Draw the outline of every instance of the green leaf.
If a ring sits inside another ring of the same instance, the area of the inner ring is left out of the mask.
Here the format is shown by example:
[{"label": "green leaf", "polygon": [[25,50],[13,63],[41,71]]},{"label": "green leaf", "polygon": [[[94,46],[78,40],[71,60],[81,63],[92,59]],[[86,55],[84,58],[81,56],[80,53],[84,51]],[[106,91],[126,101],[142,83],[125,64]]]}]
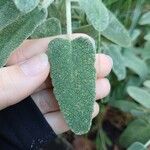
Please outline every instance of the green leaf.
[{"label": "green leaf", "polygon": [[150,80],[146,80],[143,84],[145,87],[150,88]]},{"label": "green leaf", "polygon": [[106,7],[105,6],[101,1],[102,0],[79,0],[80,7],[83,9],[86,14],[90,22],[97,31],[102,31],[107,28],[107,27],[109,23],[109,15]]},{"label": "green leaf", "polygon": [[136,142],[132,144],[127,150],[147,150],[147,148],[145,148],[145,147],[142,143],[138,142]]},{"label": "green leaf", "polygon": [[40,25],[39,25],[31,36],[31,38],[42,38],[52,36],[60,35],[61,33],[61,25],[59,20],[55,18],[50,18],[48,19]]},{"label": "green leaf", "polygon": [[146,13],[141,17],[141,18],[139,22],[140,25],[150,25],[150,11]]},{"label": "green leaf", "polygon": [[126,75],[126,69],[125,65],[124,60],[121,53],[121,48],[119,46],[111,44],[112,45],[110,45],[106,47],[105,48],[105,52],[112,57],[113,61],[113,71],[117,77],[119,81],[120,80],[121,80],[125,79]]},{"label": "green leaf", "polygon": [[145,35],[144,39],[148,41],[150,41],[150,32],[146,35]]},{"label": "green leaf", "polygon": [[31,11],[36,8],[40,1],[41,0],[13,0],[17,8],[22,12],[27,13]]},{"label": "green leaf", "polygon": [[123,58],[124,56],[124,60],[126,67],[127,67],[137,74],[138,76],[139,74],[139,76],[143,81],[148,75],[148,69],[146,64],[143,60],[138,57],[133,53],[132,49],[127,49],[124,51]]},{"label": "green leaf", "polygon": [[1,30],[7,26],[8,25],[15,21],[21,14],[14,4],[11,0],[4,0],[6,1],[0,0],[0,30]]},{"label": "green leaf", "polygon": [[96,72],[94,66],[96,49],[93,41],[86,37],[78,37],[71,41],[68,39],[57,38],[50,42],[49,47],[48,53],[50,61],[51,67],[51,72],[52,82],[54,86],[54,93],[66,120],[71,130],[77,134],[83,134],[88,132],[90,128],[91,124],[92,118],[93,107],[95,99],[95,88]]},{"label": "green leaf", "polygon": [[48,8],[50,5],[54,0],[42,0],[41,4],[42,8]]},{"label": "green leaf", "polygon": [[131,144],[135,142],[139,142],[144,144],[148,141],[150,137],[149,133],[150,129],[150,124],[146,121],[141,119],[137,119],[133,121],[129,124],[120,137],[119,142],[121,145],[122,146],[126,148],[130,146]]},{"label": "green leaf", "polygon": [[26,39],[30,36],[37,26],[43,22],[46,17],[46,13],[47,14],[45,10],[39,10],[37,7],[36,9],[26,15],[22,16],[19,18],[14,22],[5,28],[1,31],[0,32],[0,67],[1,67],[5,64],[7,59],[12,52]]},{"label": "green leaf", "polygon": [[128,94],[137,102],[144,106],[144,107],[149,108],[150,108],[150,93],[149,93],[145,90],[144,89],[132,86],[129,86],[127,89]]},{"label": "green leaf", "polygon": [[113,42],[123,47],[130,47],[131,45],[131,37],[130,37],[128,32],[125,28],[113,14],[109,11],[109,24],[105,30],[101,32],[102,35]]},{"label": "green leaf", "polygon": [[132,115],[132,111],[135,110],[141,112],[143,111],[143,108],[142,108],[137,104],[135,102],[124,100],[112,100],[114,101],[110,101],[109,104],[111,106],[119,109],[124,112],[129,113],[131,113]]}]

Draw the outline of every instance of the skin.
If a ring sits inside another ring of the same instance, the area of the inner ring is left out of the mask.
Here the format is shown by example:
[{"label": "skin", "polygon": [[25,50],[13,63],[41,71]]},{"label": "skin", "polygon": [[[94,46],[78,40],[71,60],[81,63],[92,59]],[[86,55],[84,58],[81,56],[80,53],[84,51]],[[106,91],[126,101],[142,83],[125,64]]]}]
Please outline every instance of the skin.
[{"label": "skin", "polygon": [[[0,69],[0,110],[17,103],[28,96],[31,95],[34,101],[39,108],[46,119],[57,135],[67,131],[69,129],[65,121],[61,112],[60,112],[58,104],[52,91],[53,89],[50,78],[48,77],[50,69],[50,65],[48,62],[46,52],[48,44],[51,40],[56,37],[52,37],[50,38],[46,38],[34,40],[27,40],[22,43],[20,47],[16,49],[8,59],[6,67]],[[102,99],[108,95],[110,91],[110,85],[109,80],[105,78],[110,72],[112,68],[113,64],[112,59],[108,55],[102,54],[96,54],[96,59],[95,66],[97,74],[96,87],[96,100]],[[99,107],[97,102],[95,101],[94,107],[93,118],[97,115],[99,111]],[[44,59],[44,63],[42,63],[43,61]]]}]

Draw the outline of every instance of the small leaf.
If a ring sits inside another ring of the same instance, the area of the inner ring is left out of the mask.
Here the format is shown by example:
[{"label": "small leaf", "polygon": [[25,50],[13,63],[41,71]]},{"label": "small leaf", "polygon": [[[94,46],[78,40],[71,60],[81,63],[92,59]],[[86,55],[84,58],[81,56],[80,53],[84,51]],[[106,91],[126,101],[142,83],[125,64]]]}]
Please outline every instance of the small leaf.
[{"label": "small leaf", "polygon": [[39,25],[31,36],[31,38],[42,38],[52,36],[60,35],[61,33],[61,25],[59,20],[55,18],[50,18],[48,19],[40,25]]},{"label": "small leaf", "polygon": [[105,30],[101,32],[102,35],[110,40],[115,43],[123,47],[130,47],[131,45],[131,37],[130,37],[128,32],[125,28],[113,14],[109,11],[109,24]]},{"label": "small leaf", "polygon": [[150,32],[146,35],[145,35],[144,39],[148,41],[150,41]]},{"label": "small leaf", "polygon": [[136,142],[132,144],[127,150],[147,150],[147,148],[145,148],[145,147],[142,143],[138,142]]},{"label": "small leaf", "polygon": [[14,3],[10,0],[6,0],[4,1],[0,0],[0,30],[1,30],[7,26],[8,25],[15,21],[21,14],[20,12],[16,7]]},{"label": "small leaf", "polygon": [[96,51],[94,43],[88,38],[82,37],[78,37],[71,41],[68,39],[57,38],[50,42],[49,47],[48,53],[50,60],[51,68],[51,72],[52,82],[54,86],[54,93],[66,120],[71,130],[77,134],[83,134],[88,132],[90,128],[92,119],[93,107],[95,99],[95,88],[96,72],[94,67],[95,59],[95,55]]},{"label": "small leaf", "polygon": [[120,145],[124,147],[125,148],[129,147],[132,143],[137,142],[143,143],[144,144],[148,141],[150,137],[149,133],[150,129],[150,124],[146,121],[141,119],[137,119],[133,121],[129,124],[120,137],[119,141]]},{"label": "small leaf", "polygon": [[121,48],[119,46],[111,44],[112,45],[110,45],[106,47],[105,48],[105,52],[112,57],[113,61],[113,71],[117,77],[119,81],[120,80],[121,80],[125,79],[126,75],[126,69],[125,65],[124,60],[121,53]]},{"label": "small leaf", "polygon": [[31,11],[35,8],[36,8],[40,1],[41,0],[13,0],[17,8],[22,12],[27,13]]},{"label": "small leaf", "polygon": [[39,10],[37,7],[36,9],[29,13],[19,18],[14,22],[5,28],[1,31],[0,32],[0,67],[1,67],[5,64],[7,59],[12,52],[13,51],[26,39],[30,36],[37,26],[43,22],[46,17],[46,11],[44,10]]},{"label": "small leaf", "polygon": [[139,22],[140,25],[150,25],[150,11],[146,13],[141,17],[141,18]]},{"label": "small leaf", "polygon": [[101,0],[79,0],[79,3],[82,9],[83,10],[84,10],[90,22],[97,31],[102,31],[107,28],[107,27],[109,23],[109,15],[107,9],[103,3],[102,4]]},{"label": "small leaf", "polygon": [[41,4],[42,8],[48,8],[49,7],[51,3],[53,3],[54,0],[42,0]]},{"label": "small leaf", "polygon": [[150,93],[149,93],[145,90],[144,89],[132,86],[129,86],[127,89],[128,94],[137,102],[144,106],[144,107],[149,108],[150,108]]},{"label": "small leaf", "polygon": [[124,58],[124,62],[126,66],[127,67],[137,74],[138,76],[139,74],[139,76],[143,81],[148,75],[148,69],[146,64],[143,60],[138,57],[133,53],[132,49],[126,49],[124,52],[123,56]]},{"label": "small leaf", "polygon": [[143,84],[145,87],[150,88],[150,80],[146,80]]}]

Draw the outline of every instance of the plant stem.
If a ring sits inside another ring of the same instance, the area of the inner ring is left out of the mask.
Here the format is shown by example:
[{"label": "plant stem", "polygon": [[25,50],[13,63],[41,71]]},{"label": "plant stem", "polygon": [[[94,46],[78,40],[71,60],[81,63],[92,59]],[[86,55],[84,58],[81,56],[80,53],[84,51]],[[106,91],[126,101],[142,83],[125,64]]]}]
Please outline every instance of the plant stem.
[{"label": "plant stem", "polygon": [[66,0],[66,13],[67,27],[67,34],[70,35],[72,34],[72,24],[71,11],[71,1],[70,0]]}]

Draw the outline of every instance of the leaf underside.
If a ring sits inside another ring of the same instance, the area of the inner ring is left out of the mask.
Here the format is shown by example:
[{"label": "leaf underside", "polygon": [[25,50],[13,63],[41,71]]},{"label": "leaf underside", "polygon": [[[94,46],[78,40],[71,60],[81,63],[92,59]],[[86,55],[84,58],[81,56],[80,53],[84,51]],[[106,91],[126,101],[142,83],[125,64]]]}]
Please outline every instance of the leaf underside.
[{"label": "leaf underside", "polygon": [[52,82],[54,86],[54,93],[66,120],[71,130],[77,134],[83,134],[88,132],[90,128],[91,124],[93,108],[94,103],[95,99],[95,86],[96,72],[94,67],[95,59],[95,54],[96,52],[95,47],[91,41],[86,38],[80,37],[71,41],[67,39],[58,38],[50,42],[48,54],[49,56],[51,67],[51,72]]},{"label": "leaf underside", "polygon": [[79,0],[79,3],[81,7],[85,12],[90,22],[97,31],[102,31],[106,29],[109,23],[109,14],[106,7],[105,6],[101,1],[97,0],[93,1],[94,0]]},{"label": "leaf underside", "polygon": [[4,64],[5,65],[7,59],[12,52],[13,51],[26,39],[30,36],[36,27],[43,22],[46,17],[46,11],[44,10],[39,10],[37,7],[36,9],[26,15],[23,16],[17,19],[16,21],[9,25],[7,27],[0,31],[0,42],[1,40],[0,49],[0,66],[1,68]]},{"label": "leaf underside", "polygon": [[35,8],[36,8],[40,1],[41,0],[13,0],[17,8],[22,12],[27,13],[31,11]]},{"label": "leaf underside", "polygon": [[56,18],[50,18],[48,19],[40,25],[39,25],[31,36],[31,38],[41,38],[53,36],[60,35],[61,33],[61,26],[60,21]]}]

